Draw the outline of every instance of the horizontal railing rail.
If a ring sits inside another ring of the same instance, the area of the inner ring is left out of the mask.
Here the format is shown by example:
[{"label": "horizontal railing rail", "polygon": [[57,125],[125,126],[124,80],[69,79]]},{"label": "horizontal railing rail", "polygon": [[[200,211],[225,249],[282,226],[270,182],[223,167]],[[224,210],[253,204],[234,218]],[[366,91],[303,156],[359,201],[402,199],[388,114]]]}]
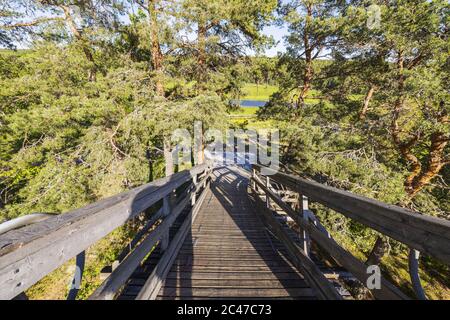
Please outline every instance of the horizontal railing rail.
[{"label": "horizontal railing rail", "polygon": [[[274,171],[264,166],[264,175],[260,174],[262,167],[258,165],[252,165],[251,189],[258,195],[259,202],[266,202],[265,208],[275,215],[277,210],[271,210],[271,203],[292,219],[303,233],[304,247],[302,252],[308,256],[309,245],[307,241],[315,241],[321,249],[325,250],[336,262],[348,270],[364,285],[370,275],[367,271],[368,266],[343,248],[333,239],[316,218],[312,219],[308,208],[308,200],[317,202],[340,213],[349,218],[405,244],[411,248],[411,252],[409,260],[411,278],[416,295],[420,298],[425,298],[418,274],[418,250],[446,263],[450,262],[450,222],[446,220],[423,215],[397,206],[391,205],[331,187],[290,174]],[[383,277],[381,277],[381,288],[372,290],[373,297],[381,299],[407,299],[408,297]],[[287,192],[293,192],[297,194],[299,208],[294,208],[291,201],[287,201],[282,197]],[[283,190],[274,190],[273,185],[283,186]]]},{"label": "horizontal railing rail", "polygon": [[54,216],[54,214],[44,213],[32,213],[27,215],[18,217],[4,222],[0,224],[0,234],[2,234],[12,230],[17,229],[21,227],[39,222],[47,219],[50,217]]},{"label": "horizontal railing rail", "polygon": [[[159,223],[154,227],[146,225],[148,232],[140,232],[141,237],[147,235],[144,240],[134,239],[129,251],[123,254],[121,263],[131,268],[140,262],[138,258],[143,257],[146,249],[150,250],[158,241],[167,247],[169,228],[177,216],[197,192],[202,192],[205,188],[206,182],[210,177],[210,169],[206,163],[195,167],[152,182],[70,212],[52,217],[40,222],[1,234],[0,239],[0,299],[11,299],[15,297],[70,259],[78,255],[114,230],[150,208],[156,206],[163,201],[162,211],[155,210],[161,218],[153,218],[153,224]],[[125,273],[113,272],[101,286],[107,289],[102,293],[98,298],[111,298],[124,282],[129,270]],[[189,184],[180,195],[175,195],[173,191],[186,185]],[[114,278],[119,280],[111,281],[112,274]],[[116,270],[124,270],[124,266]]]},{"label": "horizontal railing rail", "polygon": [[[308,197],[311,201],[315,201],[381,233],[407,245],[423,253],[434,257],[449,265],[450,263],[450,221],[422,214],[397,206],[388,204],[349,192],[325,185],[289,174],[273,171],[268,176],[273,180],[304,196]],[[258,172],[262,166],[254,165],[254,167]],[[270,168],[265,168],[266,172],[270,172]]]}]

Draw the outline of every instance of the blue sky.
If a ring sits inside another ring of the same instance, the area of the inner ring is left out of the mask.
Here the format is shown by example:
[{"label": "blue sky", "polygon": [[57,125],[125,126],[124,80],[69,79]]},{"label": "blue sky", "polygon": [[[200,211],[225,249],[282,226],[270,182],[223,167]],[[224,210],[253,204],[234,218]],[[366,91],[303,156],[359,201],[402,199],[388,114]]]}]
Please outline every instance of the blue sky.
[{"label": "blue sky", "polygon": [[270,49],[266,50],[265,54],[271,57],[276,56],[278,52],[285,52],[284,40],[283,37],[287,34],[287,30],[286,27],[274,26],[270,26],[263,29],[263,33],[267,35],[272,36],[277,43],[277,45]]},{"label": "blue sky", "polygon": [[[280,26],[272,25],[264,28],[263,33],[269,36],[272,36],[276,43],[275,46],[265,51],[265,55],[272,57],[277,56],[277,53],[281,52],[285,52],[284,38],[287,34],[287,30],[286,26]],[[19,49],[24,49],[29,47],[29,43],[22,42],[15,43]],[[130,23],[129,22],[128,16],[122,16],[122,21],[126,23]],[[37,17],[41,17],[45,15],[41,12],[35,13]],[[253,54],[250,51],[249,54]]]}]

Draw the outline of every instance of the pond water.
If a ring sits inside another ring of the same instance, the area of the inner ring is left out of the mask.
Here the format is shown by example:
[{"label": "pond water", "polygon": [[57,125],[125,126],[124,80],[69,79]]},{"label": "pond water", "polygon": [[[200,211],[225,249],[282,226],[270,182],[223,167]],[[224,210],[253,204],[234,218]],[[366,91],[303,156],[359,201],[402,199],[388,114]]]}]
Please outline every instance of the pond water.
[{"label": "pond water", "polygon": [[235,103],[240,103],[238,104],[242,107],[262,107],[269,101],[251,100],[233,100],[230,102]]}]

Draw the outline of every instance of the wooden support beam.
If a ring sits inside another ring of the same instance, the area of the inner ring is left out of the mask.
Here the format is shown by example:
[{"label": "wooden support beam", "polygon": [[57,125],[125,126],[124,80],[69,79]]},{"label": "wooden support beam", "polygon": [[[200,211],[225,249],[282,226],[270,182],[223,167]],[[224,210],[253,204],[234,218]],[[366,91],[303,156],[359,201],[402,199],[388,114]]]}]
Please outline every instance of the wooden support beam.
[{"label": "wooden support beam", "polygon": [[[168,217],[171,213],[171,196],[173,193],[166,195],[163,199],[163,217]],[[169,240],[169,228],[167,228],[163,234],[161,238],[161,249],[163,252],[167,248]]]}]

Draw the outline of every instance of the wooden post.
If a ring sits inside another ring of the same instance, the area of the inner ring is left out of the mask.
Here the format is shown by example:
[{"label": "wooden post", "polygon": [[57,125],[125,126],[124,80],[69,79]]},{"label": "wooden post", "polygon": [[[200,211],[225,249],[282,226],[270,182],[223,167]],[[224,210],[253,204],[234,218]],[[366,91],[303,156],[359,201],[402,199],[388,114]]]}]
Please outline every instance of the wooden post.
[{"label": "wooden post", "polygon": [[427,300],[425,293],[420,281],[419,270],[419,263],[420,251],[410,248],[409,253],[409,257],[408,261],[409,271],[410,276],[414,291],[415,291],[416,295],[419,300]]},{"label": "wooden post", "polygon": [[197,175],[195,175],[193,176],[193,180],[194,190],[192,191],[191,204],[193,206],[194,206],[196,202],[196,195],[197,179]]},{"label": "wooden post", "polygon": [[[270,198],[267,192],[266,193],[266,207],[270,209]],[[269,190],[270,186],[270,180],[269,176],[266,176],[266,189]]]},{"label": "wooden post", "polygon": [[252,188],[256,191],[257,191],[256,186],[255,178],[256,176],[256,169],[252,168]]},{"label": "wooden post", "polygon": [[[301,217],[306,223],[310,223],[308,221],[308,215],[306,211],[309,210],[308,202],[308,198],[302,195],[300,195],[301,207]],[[309,258],[310,256],[310,237],[306,230],[304,228],[303,230],[303,248],[305,253]]]},{"label": "wooden post", "polygon": [[[170,214],[171,208],[170,202],[171,198],[171,193],[170,193],[163,198],[163,218],[168,216]],[[161,238],[161,250],[164,251],[167,249],[169,241],[169,232],[170,228],[168,228],[167,231],[165,231]]]},{"label": "wooden post", "polygon": [[299,220],[303,219],[302,212],[302,204],[303,198],[302,200],[302,195],[298,193],[296,193],[296,201],[292,206],[293,209],[296,213],[297,225],[299,229],[298,232],[298,236],[299,238],[302,242],[303,244],[304,238],[304,233],[303,235],[304,230],[303,230],[301,221]]}]

